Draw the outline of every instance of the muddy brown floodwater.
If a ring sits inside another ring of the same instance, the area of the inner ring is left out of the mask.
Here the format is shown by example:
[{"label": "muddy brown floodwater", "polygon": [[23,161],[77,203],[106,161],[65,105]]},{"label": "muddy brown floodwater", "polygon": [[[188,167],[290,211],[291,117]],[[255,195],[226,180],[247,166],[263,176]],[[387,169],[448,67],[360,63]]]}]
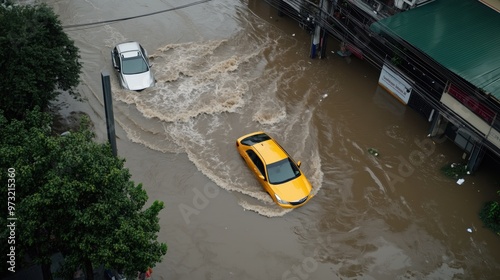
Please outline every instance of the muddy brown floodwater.
[{"label": "muddy brown floodwater", "polygon": [[[169,248],[164,260],[154,268],[153,279],[492,279],[500,277],[500,237],[483,227],[477,215],[483,203],[496,198],[499,181],[498,165],[488,159],[477,173],[466,177],[462,186],[442,175],[439,169],[446,164],[462,161],[462,152],[449,141],[426,138],[429,123],[414,111],[403,105],[377,86],[379,72],[363,60],[336,57],[339,42],[329,41],[329,56],[322,60],[309,60],[309,35],[292,20],[278,17],[277,12],[262,1],[215,0],[160,14],[107,24],[65,28],[80,50],[83,64],[82,83],[79,89],[87,101],[78,103],[64,96],[60,100],[61,112],[69,116],[78,112],[88,113],[94,123],[99,142],[106,140],[100,73],[107,70],[111,75],[119,157],[124,157],[135,182],[142,182],[152,200],[163,200],[167,206],[161,213],[159,240],[168,243]],[[276,138],[295,158],[303,162],[302,169],[314,186],[315,197],[303,207],[290,211],[275,206],[240,159],[234,146],[235,138],[255,130],[264,130]],[[59,15],[64,26],[135,16],[185,5],[185,1],[157,0],[143,1],[45,0]],[[141,92],[132,92],[121,89],[111,65],[110,51],[115,44],[128,40],[138,41],[148,50],[158,82],[155,87]],[[377,158],[366,151],[376,148],[380,154]]]}]

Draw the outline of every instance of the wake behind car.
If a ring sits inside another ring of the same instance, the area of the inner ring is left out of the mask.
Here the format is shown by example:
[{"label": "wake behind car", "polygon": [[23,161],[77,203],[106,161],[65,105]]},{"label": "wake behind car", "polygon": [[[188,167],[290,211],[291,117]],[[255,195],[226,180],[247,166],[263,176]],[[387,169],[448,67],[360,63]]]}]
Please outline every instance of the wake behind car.
[{"label": "wake behind car", "polygon": [[245,135],[237,139],[236,144],[237,150],[258,180],[274,201],[280,206],[284,208],[295,208],[303,205],[313,196],[311,193],[312,188],[310,182],[300,170],[300,160],[296,163],[288,154],[272,137],[261,131]]},{"label": "wake behind car", "polygon": [[120,81],[123,88],[136,91],[139,91],[155,85],[155,80],[151,68],[146,50],[137,42],[130,41],[119,44],[115,46],[111,53],[113,67],[117,70]]}]

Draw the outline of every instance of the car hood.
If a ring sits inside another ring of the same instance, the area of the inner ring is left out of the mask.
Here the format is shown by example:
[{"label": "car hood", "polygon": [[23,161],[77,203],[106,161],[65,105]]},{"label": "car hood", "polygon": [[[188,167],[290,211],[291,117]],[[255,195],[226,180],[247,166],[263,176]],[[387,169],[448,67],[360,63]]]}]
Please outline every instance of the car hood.
[{"label": "car hood", "polygon": [[271,185],[271,187],[278,196],[283,200],[290,202],[297,201],[309,195],[310,195],[312,187],[310,183],[303,174],[301,176],[290,181],[282,184],[275,185]]},{"label": "car hood", "polygon": [[154,85],[154,78],[150,70],[146,72],[138,74],[126,75],[128,74],[122,74],[124,84],[123,86],[128,89],[131,90],[141,90],[149,87],[153,85]]}]

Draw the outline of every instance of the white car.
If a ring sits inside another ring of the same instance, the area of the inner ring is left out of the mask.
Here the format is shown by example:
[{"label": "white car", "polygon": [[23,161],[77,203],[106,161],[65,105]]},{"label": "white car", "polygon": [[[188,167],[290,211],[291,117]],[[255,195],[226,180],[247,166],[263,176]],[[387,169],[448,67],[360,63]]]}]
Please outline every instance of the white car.
[{"label": "white car", "polygon": [[139,43],[130,41],[132,42],[126,42],[116,45],[111,54],[113,66],[117,71],[122,87],[129,90],[139,91],[154,86],[155,82],[154,76],[151,70],[151,65],[149,62],[147,53]]}]

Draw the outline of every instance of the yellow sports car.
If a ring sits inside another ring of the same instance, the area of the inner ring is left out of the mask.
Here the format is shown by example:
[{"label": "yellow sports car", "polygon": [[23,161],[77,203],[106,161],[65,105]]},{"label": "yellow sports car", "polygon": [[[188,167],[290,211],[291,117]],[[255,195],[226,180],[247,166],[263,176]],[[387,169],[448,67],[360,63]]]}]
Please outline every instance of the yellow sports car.
[{"label": "yellow sports car", "polygon": [[312,188],[310,183],[305,176],[300,170],[300,160],[296,164],[284,149],[271,137],[263,132],[260,131],[245,135],[237,139],[236,146],[239,153],[256,176],[258,180],[276,203],[283,208],[296,208],[306,203],[312,196],[311,192]]}]

